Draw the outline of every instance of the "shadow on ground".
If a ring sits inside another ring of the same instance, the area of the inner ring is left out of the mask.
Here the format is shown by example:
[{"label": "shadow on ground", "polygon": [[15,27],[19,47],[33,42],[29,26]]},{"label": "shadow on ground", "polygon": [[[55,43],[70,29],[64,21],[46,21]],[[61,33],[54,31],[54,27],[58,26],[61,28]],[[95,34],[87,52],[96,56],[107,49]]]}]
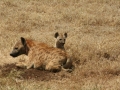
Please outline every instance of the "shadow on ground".
[{"label": "shadow on ground", "polygon": [[61,71],[61,72],[54,73],[52,72],[42,70],[30,69],[26,70],[28,69],[19,68],[15,66],[17,65],[13,64],[7,64],[3,66],[0,66],[0,77],[7,77],[11,74],[14,76],[18,76],[13,74],[16,74],[14,73],[20,72],[22,73],[19,73],[19,77],[22,77],[24,79],[34,79],[43,81],[54,80],[55,79],[56,80],[60,80],[66,78],[70,78],[70,73],[64,72]]}]

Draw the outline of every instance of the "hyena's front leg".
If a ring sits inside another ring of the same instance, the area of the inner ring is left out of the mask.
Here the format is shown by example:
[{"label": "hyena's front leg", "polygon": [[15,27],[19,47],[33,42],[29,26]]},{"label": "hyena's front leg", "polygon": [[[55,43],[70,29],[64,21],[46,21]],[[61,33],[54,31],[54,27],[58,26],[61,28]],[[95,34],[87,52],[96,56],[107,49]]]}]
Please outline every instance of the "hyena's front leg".
[{"label": "hyena's front leg", "polygon": [[16,63],[16,66],[20,68],[26,68],[27,61],[29,60],[29,57],[25,57],[25,60],[20,61]]},{"label": "hyena's front leg", "polygon": [[24,62],[19,62],[15,64],[17,65],[16,66],[19,68],[26,68],[26,63]]},{"label": "hyena's front leg", "polygon": [[33,67],[34,63],[32,62],[27,62],[26,68],[29,69]]},{"label": "hyena's front leg", "polygon": [[32,68],[34,64],[33,60],[29,59],[31,58],[29,57],[26,64],[26,68],[28,69]]}]

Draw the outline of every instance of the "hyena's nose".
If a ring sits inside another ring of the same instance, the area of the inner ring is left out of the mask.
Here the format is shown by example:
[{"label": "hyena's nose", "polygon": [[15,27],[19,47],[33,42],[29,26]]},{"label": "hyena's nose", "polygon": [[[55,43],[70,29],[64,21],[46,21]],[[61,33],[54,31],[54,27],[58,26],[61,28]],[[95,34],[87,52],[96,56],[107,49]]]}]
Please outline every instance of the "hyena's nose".
[{"label": "hyena's nose", "polygon": [[10,53],[10,56],[12,56],[12,53]]},{"label": "hyena's nose", "polygon": [[15,57],[17,56],[12,53],[10,53],[10,56]]},{"label": "hyena's nose", "polygon": [[64,45],[66,43],[63,42],[62,44]]},{"label": "hyena's nose", "polygon": [[12,53],[10,53],[10,56],[14,56],[14,54]]}]

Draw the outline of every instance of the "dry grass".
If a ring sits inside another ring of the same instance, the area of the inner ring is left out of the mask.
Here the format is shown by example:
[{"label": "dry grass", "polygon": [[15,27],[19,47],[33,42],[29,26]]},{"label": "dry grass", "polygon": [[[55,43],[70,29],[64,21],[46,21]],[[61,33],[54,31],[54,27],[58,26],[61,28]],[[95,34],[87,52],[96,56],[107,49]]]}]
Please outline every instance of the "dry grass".
[{"label": "dry grass", "polygon": [[[120,90],[120,31],[120,0],[0,0],[0,42],[1,40],[0,49],[0,90],[58,90]],[[21,36],[34,39],[39,41],[44,42],[52,46],[54,45],[54,34],[56,31],[63,32],[68,32],[68,36],[65,47],[67,52],[72,56],[75,67],[75,70],[71,73],[64,72],[54,73],[32,69],[30,70],[19,69],[15,67],[14,63],[25,59],[25,56],[21,56],[17,58],[13,58],[9,56],[9,52],[10,53],[14,44]]]}]

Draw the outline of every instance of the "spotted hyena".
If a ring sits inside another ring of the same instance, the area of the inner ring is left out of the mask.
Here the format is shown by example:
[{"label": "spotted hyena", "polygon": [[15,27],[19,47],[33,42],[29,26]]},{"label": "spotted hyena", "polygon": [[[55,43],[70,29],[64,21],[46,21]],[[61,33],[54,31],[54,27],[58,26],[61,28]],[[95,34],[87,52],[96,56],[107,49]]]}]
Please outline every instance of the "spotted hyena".
[{"label": "spotted hyena", "polygon": [[[68,35],[65,31],[65,33],[60,33],[56,32],[54,35],[55,39],[55,47],[60,49],[66,51],[64,46],[66,42],[66,39]],[[70,56],[67,60],[66,65],[65,63],[64,68],[69,69],[71,69],[73,67],[73,63],[72,65],[73,61],[72,62],[71,58]]]},{"label": "spotted hyena", "polygon": [[[17,41],[14,47],[13,46],[13,51],[9,54],[13,57],[17,57],[15,56],[22,55],[23,54],[28,55],[29,49],[39,44],[40,45],[42,46],[40,47],[47,47],[48,45],[44,43],[41,43],[37,41],[30,39],[25,39],[27,45],[25,49],[23,48],[22,39],[22,37],[20,41],[19,39],[18,43]],[[26,59],[28,59],[28,58],[27,56],[25,60],[22,60],[16,63],[16,66],[21,67],[24,67],[22,64],[26,63]],[[21,65],[22,65],[23,66],[21,66]]]},{"label": "spotted hyena", "polygon": [[51,71],[59,71],[63,68],[67,61],[67,53],[63,50],[53,47],[51,47],[43,43],[33,43],[33,45],[29,44],[33,41],[30,41],[28,44],[28,42],[25,38],[21,37],[21,40],[15,44],[15,45],[12,52],[10,54],[12,57],[16,57],[23,54],[27,55],[30,58],[28,59],[26,64],[24,64],[26,67],[28,69],[33,67],[34,68],[40,68]]},{"label": "spotted hyena", "polygon": [[66,41],[67,35],[67,33],[60,33],[56,32],[54,36],[56,38],[55,41],[55,47],[57,48],[61,48],[59,49],[65,50],[64,45]]}]

